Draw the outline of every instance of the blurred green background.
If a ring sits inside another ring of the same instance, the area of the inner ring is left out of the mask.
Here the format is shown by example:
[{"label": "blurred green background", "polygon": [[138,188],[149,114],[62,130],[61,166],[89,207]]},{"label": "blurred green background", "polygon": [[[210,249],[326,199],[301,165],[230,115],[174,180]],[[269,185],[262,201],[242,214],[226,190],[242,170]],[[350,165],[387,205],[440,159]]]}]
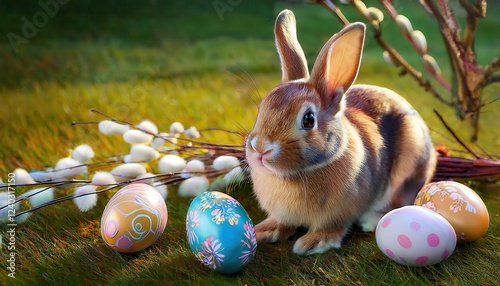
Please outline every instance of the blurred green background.
[{"label": "blurred green background", "polygon": [[[298,35],[311,68],[320,47],[343,26],[329,11],[316,4],[305,4],[301,1],[227,0],[166,1],[156,0],[140,1],[0,0],[0,179],[19,166],[28,170],[50,168],[71,149],[82,143],[90,144],[96,152],[97,161],[112,155],[128,153],[130,146],[119,138],[100,135],[93,125],[70,126],[72,121],[98,121],[104,119],[88,110],[95,108],[116,117],[136,123],[149,118],[164,132],[174,120],[203,129],[215,127],[248,132],[252,127],[257,111],[255,103],[280,82],[281,77],[278,57],[274,46],[273,27],[276,14],[284,8],[292,9],[297,17]],[[411,269],[400,267],[379,253],[371,235],[356,233],[341,250],[317,257],[298,257],[290,253],[292,240],[277,246],[259,245],[259,256],[243,273],[235,277],[216,275],[201,266],[190,252],[185,241],[184,218],[189,201],[179,197],[171,190],[168,201],[169,221],[166,233],[153,248],[135,257],[117,254],[104,246],[99,236],[99,221],[106,199],[100,199],[98,208],[86,214],[79,213],[70,202],[40,210],[20,232],[19,285],[40,283],[55,284],[68,283],[68,270],[75,283],[130,285],[168,281],[175,284],[327,284],[444,284],[459,285],[496,283],[500,262],[498,216],[500,202],[497,185],[483,186],[479,191],[490,211],[492,227],[485,238],[472,245],[461,245],[452,258],[435,267]],[[429,125],[434,141],[446,144],[455,156],[465,155],[433,113],[432,108],[439,110],[454,129],[465,139],[469,137],[469,125],[456,119],[454,110],[440,103],[408,77],[399,77],[399,70],[386,64],[382,57],[382,50],[372,38],[372,31],[368,29],[362,66],[356,82],[385,86],[401,94],[412,103]],[[487,103],[481,114],[478,145],[469,144],[480,153],[500,155],[500,100],[499,84],[484,89],[483,100]],[[431,55],[436,58],[446,78],[450,75],[447,56],[436,24],[416,1],[395,1],[398,11],[411,19],[414,29],[424,30]],[[480,21],[475,45],[479,63],[484,65],[500,54],[500,2],[489,0],[487,17]],[[419,58],[387,14],[382,24],[384,37],[414,66],[423,71]],[[256,223],[264,218],[247,187],[237,195]],[[242,144],[242,137],[218,133],[204,133],[202,139],[209,142]],[[341,6],[348,19],[354,22],[363,19],[350,7]],[[463,26],[465,14],[456,1],[449,1]],[[445,99],[451,97],[431,79]],[[379,1],[364,1],[366,5],[380,7]]]}]

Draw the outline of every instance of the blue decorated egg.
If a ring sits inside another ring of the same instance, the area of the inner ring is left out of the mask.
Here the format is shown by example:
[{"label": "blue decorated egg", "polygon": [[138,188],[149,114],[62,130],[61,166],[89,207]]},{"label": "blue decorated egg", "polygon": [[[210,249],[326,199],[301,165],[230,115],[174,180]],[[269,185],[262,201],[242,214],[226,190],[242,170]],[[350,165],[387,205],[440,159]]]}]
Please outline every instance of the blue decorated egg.
[{"label": "blue decorated egg", "polygon": [[191,249],[196,256],[204,265],[221,273],[226,274],[230,274],[235,273],[243,269],[253,258],[256,252],[257,243],[253,224],[247,212],[237,200],[226,194],[213,191],[215,192],[205,192],[197,196],[192,202],[188,210],[186,221],[186,226],[188,242]]}]

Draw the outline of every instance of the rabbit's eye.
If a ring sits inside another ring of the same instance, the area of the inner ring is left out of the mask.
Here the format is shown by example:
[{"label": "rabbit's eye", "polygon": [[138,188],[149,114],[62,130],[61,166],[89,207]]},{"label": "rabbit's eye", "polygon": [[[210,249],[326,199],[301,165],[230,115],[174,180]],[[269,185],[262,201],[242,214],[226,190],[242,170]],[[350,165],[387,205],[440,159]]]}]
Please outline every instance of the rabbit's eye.
[{"label": "rabbit's eye", "polygon": [[302,119],[302,128],[306,130],[309,130],[314,128],[315,124],[315,116],[313,112],[309,112],[305,113]]}]

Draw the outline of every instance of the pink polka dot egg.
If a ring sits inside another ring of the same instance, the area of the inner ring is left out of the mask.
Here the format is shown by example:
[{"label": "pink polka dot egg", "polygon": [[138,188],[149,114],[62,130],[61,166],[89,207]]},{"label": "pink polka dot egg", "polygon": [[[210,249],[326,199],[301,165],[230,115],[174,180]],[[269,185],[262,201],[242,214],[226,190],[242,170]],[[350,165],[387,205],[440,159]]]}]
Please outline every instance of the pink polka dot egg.
[{"label": "pink polka dot egg", "polygon": [[376,239],[378,247],[387,257],[400,264],[410,266],[426,266],[438,263],[449,257],[454,251],[456,246],[457,240],[455,232],[452,226],[446,219],[430,210],[419,206],[412,205],[402,207],[391,211],[381,218],[376,228]]}]

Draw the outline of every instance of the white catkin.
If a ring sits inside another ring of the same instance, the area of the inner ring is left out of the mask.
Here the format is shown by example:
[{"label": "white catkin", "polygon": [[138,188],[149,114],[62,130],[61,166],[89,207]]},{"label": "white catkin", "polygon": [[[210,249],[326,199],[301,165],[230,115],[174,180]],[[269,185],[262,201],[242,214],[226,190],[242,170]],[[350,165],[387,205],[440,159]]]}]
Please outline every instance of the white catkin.
[{"label": "white catkin", "polygon": [[365,10],[365,14],[370,20],[379,22],[379,23],[383,21],[384,20],[384,16],[383,12],[379,9],[375,7],[370,7]]},{"label": "white catkin", "polygon": [[96,171],[92,178],[92,184],[95,185],[100,186],[111,185],[116,184],[116,181],[114,177],[111,173],[104,171]]},{"label": "white catkin", "polygon": [[19,168],[14,171],[14,184],[19,185],[31,184],[35,184],[36,183],[35,181],[29,174],[26,170]]},{"label": "white catkin", "polygon": [[76,188],[74,194],[75,196],[83,194],[87,194],[88,195],[77,197],[76,196],[73,200],[74,202],[81,212],[85,212],[90,210],[96,206],[98,197],[96,193],[96,186],[92,185],[84,185],[86,186],[81,186]]},{"label": "white catkin", "polygon": [[181,177],[184,178],[192,177],[190,176],[194,173],[201,173],[205,171],[205,165],[202,161],[194,159],[195,160],[190,160],[182,171]]},{"label": "white catkin", "polygon": [[158,159],[160,155],[160,153],[152,147],[144,145],[136,145],[132,146],[130,154],[131,158],[130,158],[132,162],[147,162]]},{"label": "white catkin", "polygon": [[416,46],[418,49],[422,54],[426,54],[427,52],[427,42],[424,34],[419,30],[415,30],[411,32],[411,37],[412,41]]},{"label": "white catkin", "polygon": [[104,120],[100,122],[99,121],[98,127],[100,132],[107,135],[121,135],[123,134],[130,129],[130,126],[128,125],[116,123],[116,122],[108,120]]},{"label": "white catkin", "polygon": [[[54,189],[52,188],[45,188],[41,187],[43,188],[36,188],[21,195],[24,197],[28,197],[29,195],[29,201],[32,207],[37,207],[48,202],[52,201],[54,198]],[[37,195],[32,195],[35,194]]]},{"label": "white catkin", "polygon": [[239,159],[233,156],[227,156],[223,155],[216,158],[213,163],[213,168],[220,171],[228,171],[240,165]]},{"label": "white catkin", "polygon": [[53,172],[55,180],[56,179],[64,179],[76,177],[85,173],[87,173],[87,166],[82,164],[82,163],[72,158],[63,158],[58,161],[55,167]]},{"label": "white catkin", "polygon": [[171,124],[170,129],[170,134],[174,136],[175,137],[179,137],[184,131],[184,126],[179,122],[175,122]]},{"label": "white catkin", "polygon": [[95,154],[91,147],[87,144],[83,144],[78,146],[72,151],[72,158],[73,158],[81,163],[86,163],[91,160],[94,156]]},{"label": "white catkin", "polygon": [[405,16],[401,14],[397,14],[395,18],[396,22],[404,34],[409,36],[413,29],[412,25],[409,19]]},{"label": "white catkin", "polygon": [[178,139],[168,133],[159,133],[158,136],[154,138],[150,145],[155,149],[160,150],[162,149],[166,142],[168,142],[175,145],[176,144],[178,143]]},{"label": "white catkin", "polygon": [[117,183],[125,182],[135,178],[138,176],[147,172],[144,166],[140,164],[136,163],[126,163],[116,167],[110,172],[113,176]]},{"label": "white catkin", "polygon": [[166,133],[159,133],[158,136],[153,139],[150,145],[153,148],[157,150],[161,150],[163,146],[164,146],[166,142],[166,137],[169,135]]},{"label": "white catkin", "polygon": [[164,183],[160,182],[156,182],[151,185],[160,193],[160,195],[164,198],[162,199],[166,200],[168,196],[168,189],[166,185]]},{"label": "white catkin", "polygon": [[208,179],[204,176],[195,176],[197,177],[192,177],[187,179],[181,183],[178,189],[178,192],[180,196],[185,197],[195,197],[200,194],[208,190],[209,187],[209,183]]},{"label": "white catkin", "polygon": [[51,181],[53,176],[53,174],[52,172],[38,171],[34,171],[29,173],[32,178],[37,182],[44,182]]},{"label": "white catkin", "polygon": [[200,138],[200,132],[195,128],[197,127],[192,126],[190,127],[184,131],[184,135],[189,139],[195,139]]},{"label": "white catkin", "polygon": [[128,154],[124,156],[123,161],[125,163],[136,163],[140,162],[139,160],[135,160],[132,156],[133,155]]},{"label": "white catkin", "polygon": [[160,159],[158,163],[159,171],[162,173],[175,173],[180,172],[184,169],[186,165],[186,161],[182,158],[176,155],[172,155],[170,154],[164,156]]},{"label": "white catkin", "polygon": [[153,135],[148,134],[139,130],[132,129],[134,130],[129,130],[124,133],[123,136],[124,141],[130,144],[146,144],[150,143],[153,139]]},{"label": "white catkin", "polygon": [[[0,192],[0,208],[5,206],[9,205],[9,193],[7,192]],[[6,207],[2,209],[0,209],[0,222],[4,222],[8,221],[9,217],[9,215],[8,217],[10,207]],[[16,203],[14,206],[15,210],[18,210],[19,208],[19,203]],[[12,203],[14,199],[15,201],[15,196],[12,194],[10,198],[11,199],[10,203]]]},{"label": "white catkin", "polygon": [[148,120],[144,120],[134,127],[136,127],[136,128],[147,131],[153,134],[158,134],[159,131],[157,126],[152,121]]}]

